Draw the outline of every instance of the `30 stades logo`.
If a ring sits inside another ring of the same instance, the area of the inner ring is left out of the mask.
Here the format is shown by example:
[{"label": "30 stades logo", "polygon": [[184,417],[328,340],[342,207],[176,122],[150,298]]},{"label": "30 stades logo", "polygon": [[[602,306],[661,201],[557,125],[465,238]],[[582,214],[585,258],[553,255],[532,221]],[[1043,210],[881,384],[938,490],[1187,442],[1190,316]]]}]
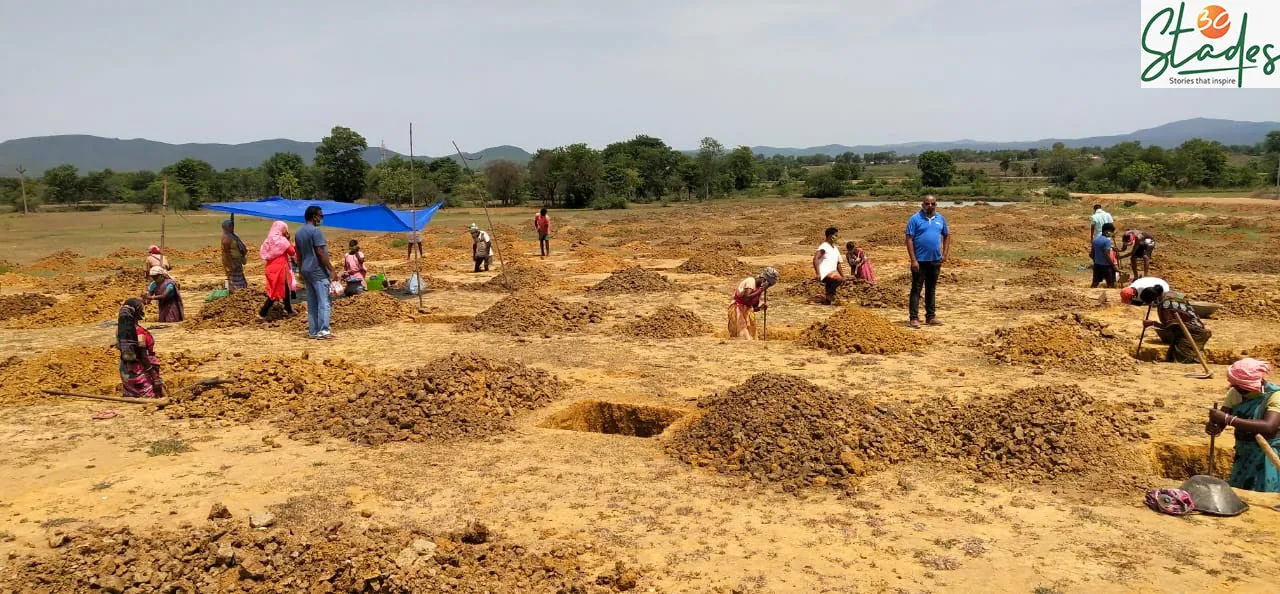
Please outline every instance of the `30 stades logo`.
[{"label": "30 stades logo", "polygon": [[1276,71],[1280,63],[1280,0],[1235,0],[1219,3],[1171,3],[1166,0],[1142,0],[1141,82],[1142,88],[1280,88],[1280,75]]}]

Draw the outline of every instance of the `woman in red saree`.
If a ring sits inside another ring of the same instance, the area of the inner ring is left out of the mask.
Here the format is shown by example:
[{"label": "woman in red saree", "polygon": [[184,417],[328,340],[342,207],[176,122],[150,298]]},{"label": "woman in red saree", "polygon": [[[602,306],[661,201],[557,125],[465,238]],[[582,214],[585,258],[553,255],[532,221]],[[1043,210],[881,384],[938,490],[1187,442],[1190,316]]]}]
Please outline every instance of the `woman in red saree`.
[{"label": "woman in red saree", "polygon": [[876,280],[872,266],[863,249],[856,246],[854,242],[848,242],[846,245],[846,254],[849,266],[851,271],[855,277],[869,284],[874,284]]},{"label": "woman in red saree", "polygon": [[761,303],[766,291],[778,281],[778,274],[776,270],[770,267],[763,270],[758,276],[745,278],[739,284],[728,310],[728,323],[729,337],[746,340],[754,340],[756,336],[756,324],[754,312],[767,309],[767,304]]},{"label": "woman in red saree", "polygon": [[293,287],[293,276],[291,261],[296,258],[296,252],[290,240],[290,234],[286,223],[282,221],[275,221],[260,248],[260,256],[266,263],[265,269],[266,285],[266,300],[259,312],[259,318],[265,320],[276,301],[282,302],[285,315],[292,316],[293,312],[289,293]]}]

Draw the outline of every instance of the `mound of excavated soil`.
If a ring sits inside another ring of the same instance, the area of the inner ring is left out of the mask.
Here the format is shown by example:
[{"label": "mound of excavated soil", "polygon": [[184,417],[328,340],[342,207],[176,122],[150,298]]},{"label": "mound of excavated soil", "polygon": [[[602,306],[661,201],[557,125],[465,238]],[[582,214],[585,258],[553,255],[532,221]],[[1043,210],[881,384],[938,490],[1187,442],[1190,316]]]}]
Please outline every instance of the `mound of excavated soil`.
[{"label": "mound of excavated soil", "polygon": [[0,273],[0,288],[21,289],[40,289],[53,285],[39,278],[22,273],[12,272]]},{"label": "mound of excavated soil", "polygon": [[617,271],[590,288],[589,292],[608,295],[615,294],[638,294],[644,292],[660,292],[673,290],[677,286],[664,275],[645,269],[640,266],[634,266]]},{"label": "mound of excavated soil", "polygon": [[1249,357],[1259,359],[1273,364],[1273,366],[1280,365],[1280,343],[1268,343],[1259,345],[1245,349],[1241,353],[1243,357]]},{"label": "mound of excavated soil", "polygon": [[[908,289],[895,287],[882,283],[874,285],[855,280],[843,283],[837,290],[837,301],[853,303],[863,307],[876,308],[899,308],[907,305]],[[811,277],[787,286],[784,292],[787,296],[816,299],[826,294],[822,283]]]},{"label": "mound of excavated soil", "polygon": [[535,290],[547,287],[551,282],[551,278],[547,272],[540,267],[531,265],[512,266],[485,282],[471,285],[469,286],[478,290],[504,292],[508,291]]},{"label": "mound of excavated soil", "polygon": [[677,267],[678,272],[694,274],[698,273],[724,277],[745,276],[752,273],[751,267],[739,261],[735,258],[718,251],[700,251],[695,253],[686,261]]},{"label": "mound of excavated soil", "polygon": [[1128,479],[1130,474],[1148,470],[1136,446],[1145,437],[1144,424],[1147,420],[1132,409],[1095,399],[1075,385],[1031,387],[1002,395],[975,397],[960,404],[944,396],[922,403],[912,413],[902,417],[904,434],[912,436],[911,444],[929,461],[994,478],[1033,482],[1100,471],[1117,481]]},{"label": "mound of excavated soil", "polygon": [[62,250],[45,256],[23,267],[27,271],[75,271],[78,267],[75,261],[81,257],[79,253],[69,250]]},{"label": "mound of excavated soil", "polygon": [[620,332],[625,335],[640,338],[666,339],[687,338],[707,335],[715,331],[711,325],[691,311],[672,305],[664,305],[653,314],[632,322],[621,327]]},{"label": "mound of excavated soil", "polygon": [[51,296],[35,293],[23,293],[0,296],[0,320],[6,320],[31,315],[49,308],[58,301]]},{"label": "mound of excavated soil", "polygon": [[91,524],[66,534],[68,540],[50,555],[26,556],[9,561],[0,579],[0,589],[7,591],[56,592],[239,592],[259,594],[278,592],[376,592],[399,594],[422,592],[512,592],[597,594],[635,588],[641,575],[606,552],[575,541],[540,542],[530,546],[502,541],[477,521],[457,533],[433,535],[416,526],[366,527],[334,521],[323,527],[283,526],[265,530],[251,528],[243,518],[171,531],[136,532],[129,527],[105,528]]},{"label": "mound of excavated soil", "polygon": [[547,372],[530,368],[515,362],[491,360],[480,356],[453,353],[419,368],[361,384],[348,396],[314,400],[309,410],[286,421],[292,429],[304,432],[322,432],[362,444],[377,445],[390,441],[443,441],[486,436],[507,430],[514,413],[542,407],[562,397],[563,385]]},{"label": "mound of excavated soil", "polygon": [[1050,257],[1038,255],[1032,255],[1019,260],[1014,264],[1019,267],[1038,270],[1052,270],[1058,268],[1059,264],[1056,259]]},{"label": "mound of excavated soil", "polygon": [[780,484],[787,491],[810,485],[844,486],[849,479],[880,469],[888,462],[901,460],[902,446],[890,423],[876,422],[876,411],[865,398],[846,395],[822,388],[796,376],[761,372],[729,390],[702,398],[697,405],[704,414],[675,435],[667,444],[668,453],[695,466],[710,466],[721,472],[746,475],[758,481]]},{"label": "mound of excavated soil", "polygon": [[216,418],[245,422],[288,414],[293,415],[302,414],[318,400],[328,398],[345,398],[355,387],[375,376],[375,372],[366,368],[340,359],[317,361],[305,358],[268,357],[239,364],[234,372],[221,378],[230,382],[210,387],[197,387],[188,391],[171,395],[171,404],[164,409],[171,418]]},{"label": "mound of excavated soil", "polygon": [[518,291],[505,297],[486,310],[476,315],[473,321],[465,327],[469,330],[511,335],[567,333],[583,330],[587,324],[602,322],[606,306],[593,302],[582,304],[564,302],[542,296],[532,291]]},{"label": "mound of excavated soil", "polygon": [[[257,314],[265,299],[263,294],[254,290],[242,290],[203,305],[199,313],[183,322],[189,329],[212,329],[258,327],[282,328],[291,331],[301,331],[307,329],[306,304],[302,302],[292,304],[295,314],[291,319],[284,319],[283,307],[278,303],[269,311],[266,322],[257,322]],[[343,329],[356,329],[409,320],[412,315],[411,308],[385,292],[370,291],[351,297],[336,298],[331,301],[331,327],[338,333]]]},{"label": "mound of excavated soil", "polygon": [[905,239],[904,226],[900,227],[888,228],[882,228],[862,237],[862,239],[856,242],[858,246],[867,247],[899,246],[904,245]]},{"label": "mound of excavated soil", "polygon": [[[122,394],[118,350],[106,347],[66,347],[45,352],[25,360],[14,360],[0,367],[0,404],[13,405],[61,401],[62,397],[43,394],[41,390],[57,390],[117,396]],[[172,392],[183,382],[173,382],[177,374],[193,372],[210,359],[183,352],[170,352],[160,351],[161,374]]]},{"label": "mound of excavated soil", "polygon": [[1051,270],[1038,270],[1020,278],[1006,280],[1006,285],[1027,288],[1043,288],[1067,285],[1071,282],[1064,276]]},{"label": "mound of excavated soil", "polygon": [[[3,325],[7,328],[26,329],[69,326],[107,321],[116,319],[121,305],[126,299],[138,296],[144,292],[145,286],[130,288],[115,286],[96,286],[75,294],[69,299],[61,301],[32,314],[6,320]],[[156,305],[148,306],[148,319],[155,319]]]},{"label": "mound of excavated soil", "polygon": [[623,260],[609,253],[597,248],[586,246],[574,253],[580,260],[569,268],[572,272],[589,274],[615,271],[624,266]]},{"label": "mound of excavated soil", "polygon": [[1115,338],[1106,325],[1077,314],[1061,314],[1049,320],[1026,325],[1001,328],[979,339],[978,345],[991,360],[997,363],[1037,369],[1056,369],[1107,375],[1135,370],[1135,364],[1122,340]]},{"label": "mound of excavated soil", "polygon": [[[1161,272],[1159,276],[1171,285],[1175,290],[1183,292],[1189,295],[1198,296],[1201,292],[1212,289],[1218,285],[1217,281],[1197,273],[1185,270]],[[1121,271],[1128,270],[1127,265],[1123,265]]]},{"label": "mound of excavated soil", "polygon": [[[1100,302],[1075,291],[1059,288],[1045,290],[1035,290],[1015,299],[999,303],[996,307],[1002,309],[1020,311],[1067,311],[1089,309],[1095,309],[1100,307]],[[1036,287],[1026,287],[1032,289]]]},{"label": "mound of excavated soil", "polygon": [[[1216,317],[1273,318],[1280,316],[1280,295],[1272,291],[1267,291],[1241,286],[1216,285],[1215,287],[1198,291],[1193,295],[1188,291],[1192,299],[1200,299],[1220,304],[1221,308],[1215,315]],[[1177,291],[1178,285],[1172,285]]]},{"label": "mound of excavated soil", "polygon": [[917,350],[929,342],[928,338],[908,332],[895,326],[883,317],[856,306],[850,306],[833,313],[826,321],[816,323],[802,332],[796,340],[797,344],[811,348],[826,350],[839,354],[863,353],[885,355]]}]

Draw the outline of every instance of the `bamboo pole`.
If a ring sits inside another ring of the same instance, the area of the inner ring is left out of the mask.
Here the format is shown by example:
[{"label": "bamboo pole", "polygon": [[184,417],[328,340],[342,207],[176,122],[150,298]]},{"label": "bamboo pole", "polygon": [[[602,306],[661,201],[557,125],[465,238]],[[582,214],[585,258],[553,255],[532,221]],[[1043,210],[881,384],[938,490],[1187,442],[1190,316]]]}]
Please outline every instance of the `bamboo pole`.
[{"label": "bamboo pole", "polygon": [[19,175],[23,205],[23,214],[25,215],[29,213],[28,208],[27,196],[25,190],[25,168],[20,164],[16,169]]},{"label": "bamboo pole", "polygon": [[[503,280],[503,284],[505,288],[512,290],[510,283],[510,276],[505,274],[506,270],[499,243],[494,236],[493,225],[489,210],[487,206],[487,196],[482,192],[481,194],[482,206],[484,210],[488,227],[488,232],[490,236],[490,244],[495,251],[498,257],[501,270],[500,275]],[[455,148],[461,162],[468,172],[469,176],[473,174],[468,164],[466,158],[461,152],[455,141],[451,141]]]},{"label": "bamboo pole", "polygon": [[[417,224],[417,216],[413,167],[414,163],[413,132],[413,123],[409,122],[409,141],[410,159],[409,163],[410,183],[410,192],[412,215],[412,229],[410,237],[411,241],[419,231]],[[423,301],[424,284],[420,272],[420,265],[421,255],[419,251],[418,256],[414,258],[415,265],[414,270],[414,275],[418,284],[418,288],[417,293],[420,311],[424,308]],[[410,245],[411,251],[415,248],[420,250],[420,243],[418,246]],[[418,238],[420,241],[420,234]]]},{"label": "bamboo pole", "polygon": [[165,249],[166,233],[167,196],[167,176],[162,177],[162,217],[161,238],[160,242],[161,254],[164,254]]},{"label": "bamboo pole", "polygon": [[46,394],[116,402],[135,404],[148,404],[162,406],[168,404],[168,398],[143,398],[121,397],[53,390],[41,390]]}]

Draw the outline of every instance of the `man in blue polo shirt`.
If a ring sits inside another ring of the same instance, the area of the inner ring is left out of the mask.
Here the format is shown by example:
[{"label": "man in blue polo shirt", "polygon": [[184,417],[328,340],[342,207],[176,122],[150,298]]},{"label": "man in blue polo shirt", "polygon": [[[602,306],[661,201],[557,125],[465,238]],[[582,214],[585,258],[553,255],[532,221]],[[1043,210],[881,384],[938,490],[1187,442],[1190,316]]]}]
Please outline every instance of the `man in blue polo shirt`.
[{"label": "man in blue polo shirt", "polygon": [[936,288],[941,266],[948,256],[950,243],[949,229],[944,217],[936,212],[937,198],[930,195],[924,198],[921,209],[910,218],[906,227],[906,246],[909,257],[912,277],[912,285],[909,302],[910,327],[918,329],[921,325],[919,315],[919,301],[922,287],[925,293],[926,323],[935,326],[942,325],[936,316],[936,304],[935,300]]}]

